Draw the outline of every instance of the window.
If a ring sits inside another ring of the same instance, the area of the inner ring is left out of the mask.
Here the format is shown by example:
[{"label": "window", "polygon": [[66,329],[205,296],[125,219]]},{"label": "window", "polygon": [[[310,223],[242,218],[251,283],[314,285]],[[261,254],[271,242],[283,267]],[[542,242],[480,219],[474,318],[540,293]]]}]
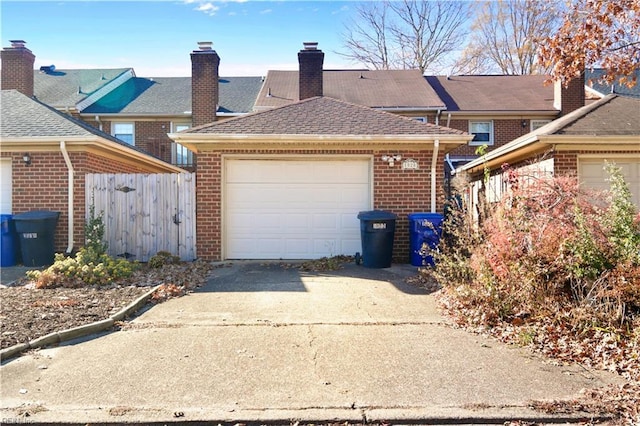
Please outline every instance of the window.
[{"label": "window", "polygon": [[[179,166],[194,166],[193,152],[184,146],[178,143],[173,142],[172,145],[171,156],[171,160],[172,164]],[[172,123],[173,132],[179,132],[190,128],[190,125],[186,124]]]},{"label": "window", "polygon": [[134,123],[127,123],[117,122],[113,123],[112,130],[112,135],[117,138],[126,143],[131,145],[135,145],[134,136]]},{"label": "window", "polygon": [[473,140],[470,143],[470,145],[493,145],[493,128],[492,121],[469,121],[469,127],[470,131],[474,136]]},{"label": "window", "polygon": [[533,131],[551,122],[551,120],[531,120],[531,131]]}]

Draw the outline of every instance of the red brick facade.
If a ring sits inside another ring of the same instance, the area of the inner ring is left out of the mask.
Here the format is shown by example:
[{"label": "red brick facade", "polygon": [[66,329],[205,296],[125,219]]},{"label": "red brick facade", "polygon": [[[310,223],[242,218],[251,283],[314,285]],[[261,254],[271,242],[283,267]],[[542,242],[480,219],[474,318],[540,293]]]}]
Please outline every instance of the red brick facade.
[{"label": "red brick facade", "polygon": [[193,127],[198,126],[216,121],[216,114],[218,103],[219,66],[220,58],[214,50],[199,50],[191,53],[192,71],[192,115]]},{"label": "red brick facade", "polygon": [[[487,152],[495,149],[513,140],[530,132],[530,120],[526,119],[502,119],[478,118],[473,120],[461,119],[452,119],[449,123],[449,127],[455,129],[469,132],[470,121],[493,121],[493,145],[488,146]],[[473,156],[479,145],[464,145],[452,151],[450,155]],[[441,124],[446,125],[446,122],[441,122]]]},{"label": "red brick facade", "polygon": [[[27,166],[22,160],[22,152],[10,153],[2,153],[2,158],[12,158],[13,193],[12,206],[13,214],[34,210],[43,210],[60,211],[60,215],[55,234],[55,252],[64,252],[67,247],[67,232],[69,220],[68,213],[68,170],[61,151],[53,152],[31,152],[31,164]],[[84,244],[85,202],[85,173],[138,173],[145,172],[144,168],[85,152],[68,152],[75,171],[74,182],[74,240],[76,249]]]},{"label": "red brick facade", "polygon": [[306,47],[298,53],[299,71],[299,100],[302,100],[318,96],[323,96],[323,67],[324,53],[313,46]]},{"label": "red brick facade", "polygon": [[[417,160],[420,166],[420,170],[402,170],[399,162],[393,167],[379,160],[380,156],[389,152],[365,150],[339,151],[334,150],[304,151],[298,150],[264,151],[249,150],[243,151],[203,152],[199,155],[199,164],[196,181],[197,248],[198,256],[208,260],[222,260],[222,191],[223,181],[222,172],[222,154],[252,154],[303,155],[307,154],[318,155],[338,155],[364,154],[373,156],[373,208],[391,211],[398,215],[394,244],[394,261],[407,263],[409,259],[409,236],[407,215],[411,213],[430,211],[431,199],[431,171],[432,151],[394,151],[394,154],[401,154],[404,159],[411,158]],[[436,187],[437,211],[443,212],[444,192],[442,185],[444,177],[444,155],[441,151],[437,163],[437,183]]]},{"label": "red brick facade", "polygon": [[15,89],[29,97],[34,96],[34,89],[33,68],[35,60],[35,55],[21,43],[12,43],[12,47],[3,49],[0,53],[2,62],[1,77],[1,90]]}]

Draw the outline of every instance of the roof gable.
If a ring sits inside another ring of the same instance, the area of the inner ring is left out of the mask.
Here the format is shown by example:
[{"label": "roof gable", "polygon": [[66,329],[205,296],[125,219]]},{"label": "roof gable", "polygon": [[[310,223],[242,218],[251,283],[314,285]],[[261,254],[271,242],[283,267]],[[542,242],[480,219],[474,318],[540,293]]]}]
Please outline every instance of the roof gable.
[{"label": "roof gable", "polygon": [[[323,70],[323,84],[324,96],[347,102],[374,108],[398,108],[433,110],[444,108],[444,104],[435,92],[425,81],[421,73],[417,70]],[[279,107],[297,101],[299,97],[299,71],[269,71],[261,91],[256,102],[256,109]]]},{"label": "roof gable", "polygon": [[34,71],[34,93],[39,100],[51,106],[58,108],[74,107],[79,103],[112,83],[119,78],[126,77],[126,74],[133,75],[133,70],[129,68],[121,68],[117,69],[79,69],[55,70],[47,72]]},{"label": "roof gable", "polygon": [[468,135],[465,132],[422,122],[413,119],[326,97],[315,97],[280,107],[190,129],[185,133],[201,134],[280,135]]}]

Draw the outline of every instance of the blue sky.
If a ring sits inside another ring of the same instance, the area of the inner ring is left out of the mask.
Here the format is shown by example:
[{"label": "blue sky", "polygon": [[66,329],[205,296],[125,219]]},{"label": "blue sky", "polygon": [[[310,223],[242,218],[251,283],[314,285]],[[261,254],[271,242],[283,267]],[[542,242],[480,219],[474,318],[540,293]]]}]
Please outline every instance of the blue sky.
[{"label": "blue sky", "polygon": [[227,1],[183,0],[133,1],[10,1],[0,0],[0,27],[2,47],[10,46],[9,40],[18,39],[25,40],[36,57],[35,67],[54,64],[58,69],[81,68],[110,68],[133,67],[137,76],[190,76],[190,52],[197,48],[197,41],[211,41],[221,58],[220,71],[221,76],[262,76],[270,69],[297,69],[297,54],[304,41],[317,41],[325,54],[325,68],[354,68],[358,67],[335,53],[341,49],[341,33],[354,12],[354,1]]}]

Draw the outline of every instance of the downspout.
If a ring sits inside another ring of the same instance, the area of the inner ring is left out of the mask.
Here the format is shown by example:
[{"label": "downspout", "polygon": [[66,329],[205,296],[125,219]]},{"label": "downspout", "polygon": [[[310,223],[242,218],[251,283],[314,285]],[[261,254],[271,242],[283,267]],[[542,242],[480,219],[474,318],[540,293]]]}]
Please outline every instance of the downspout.
[{"label": "downspout", "polygon": [[437,110],[435,118],[435,125],[439,125],[439,118],[442,112],[442,110],[441,109],[437,109]]},{"label": "downspout", "polygon": [[100,120],[100,119],[99,115],[95,115],[95,120],[98,124],[99,126],[99,130],[102,131],[103,131],[103,124]]},{"label": "downspout", "polygon": [[437,161],[439,150],[439,139],[435,139],[434,144],[433,155],[431,167],[431,213],[436,213],[436,173]]},{"label": "downspout", "polygon": [[73,216],[74,212],[74,169],[67,151],[65,141],[60,141],[60,149],[64,158],[68,171],[68,245],[65,253],[70,255],[74,247],[74,220]]}]

